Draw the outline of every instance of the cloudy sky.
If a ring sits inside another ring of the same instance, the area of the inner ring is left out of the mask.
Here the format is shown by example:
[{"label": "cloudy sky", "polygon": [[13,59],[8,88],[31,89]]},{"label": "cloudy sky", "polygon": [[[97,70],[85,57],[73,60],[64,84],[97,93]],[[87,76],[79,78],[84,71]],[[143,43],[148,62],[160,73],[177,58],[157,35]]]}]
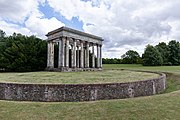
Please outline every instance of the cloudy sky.
[{"label": "cloudy sky", "polygon": [[128,50],[135,50],[141,54],[143,52],[146,45],[149,44],[155,45],[162,41],[167,42],[173,39],[180,41],[180,0],[0,0],[0,29],[6,32],[7,36],[14,32],[29,35],[35,35],[43,39],[46,39],[45,34],[50,31],[58,28],[62,26],[66,26],[82,31],[100,36],[104,39],[103,52],[103,57],[119,58],[123,54]]}]

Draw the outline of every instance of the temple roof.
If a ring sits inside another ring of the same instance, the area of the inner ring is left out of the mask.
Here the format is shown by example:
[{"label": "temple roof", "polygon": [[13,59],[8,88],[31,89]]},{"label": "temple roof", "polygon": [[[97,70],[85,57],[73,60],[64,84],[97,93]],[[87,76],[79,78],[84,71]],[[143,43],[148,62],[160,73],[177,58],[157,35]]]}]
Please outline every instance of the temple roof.
[{"label": "temple roof", "polygon": [[59,36],[68,36],[66,37],[72,36],[69,34],[73,33],[71,34],[76,34],[81,36],[84,37],[82,36],[86,37],[98,40],[103,41],[103,39],[102,38],[91,34],[76,30],[71,28],[65,27],[63,25],[63,27],[56,29],[52,31],[48,32],[49,33],[45,35],[48,37],[51,36],[52,34],[52,36],[56,34],[60,33]]}]

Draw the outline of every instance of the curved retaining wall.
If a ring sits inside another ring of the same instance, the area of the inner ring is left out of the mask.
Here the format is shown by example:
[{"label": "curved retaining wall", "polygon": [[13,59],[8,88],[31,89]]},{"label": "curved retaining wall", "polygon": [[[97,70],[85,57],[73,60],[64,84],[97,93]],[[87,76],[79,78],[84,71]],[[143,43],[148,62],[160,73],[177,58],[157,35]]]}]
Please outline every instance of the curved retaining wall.
[{"label": "curved retaining wall", "polygon": [[0,99],[3,100],[7,100],[28,101],[59,101],[63,102],[82,101],[90,101],[99,100],[116,99],[120,99],[133,97],[142,96],[147,96],[163,92],[165,90],[166,84],[166,75],[161,73],[159,78],[153,79],[134,82],[122,83],[117,83],[95,84],[27,84],[5,83],[0,83]]}]

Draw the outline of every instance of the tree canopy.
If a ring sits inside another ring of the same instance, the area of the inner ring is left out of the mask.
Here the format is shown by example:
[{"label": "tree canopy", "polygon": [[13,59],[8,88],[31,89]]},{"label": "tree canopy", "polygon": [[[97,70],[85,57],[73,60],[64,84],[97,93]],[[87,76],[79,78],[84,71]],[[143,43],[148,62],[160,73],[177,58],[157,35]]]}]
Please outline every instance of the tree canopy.
[{"label": "tree canopy", "polygon": [[0,67],[1,69],[5,69],[7,71],[32,71],[43,70],[46,66],[47,46],[46,48],[47,44],[46,41],[42,41],[42,40],[34,36],[26,36],[19,34],[14,33],[12,36],[7,37],[4,39],[0,41]]},{"label": "tree canopy", "polygon": [[143,59],[143,65],[146,66],[159,66],[163,64],[163,59],[160,53],[157,48],[150,45],[147,45],[147,46],[144,53],[142,57]]},{"label": "tree canopy", "polygon": [[6,33],[2,30],[0,30],[0,40],[5,37]]},{"label": "tree canopy", "polygon": [[135,51],[131,50],[128,51],[124,54],[121,56],[122,60],[122,63],[129,64],[136,64],[141,63],[141,59],[139,53]]},{"label": "tree canopy", "polygon": [[168,59],[171,64],[174,65],[180,65],[180,43],[177,41],[173,40],[171,41],[170,41],[168,45],[169,49],[169,55]]},{"label": "tree canopy", "polygon": [[169,63],[169,55],[170,53],[168,44],[167,46],[166,43],[162,42],[160,43],[159,44],[155,46],[157,48],[161,55],[163,60],[163,65],[171,65],[171,63]]}]

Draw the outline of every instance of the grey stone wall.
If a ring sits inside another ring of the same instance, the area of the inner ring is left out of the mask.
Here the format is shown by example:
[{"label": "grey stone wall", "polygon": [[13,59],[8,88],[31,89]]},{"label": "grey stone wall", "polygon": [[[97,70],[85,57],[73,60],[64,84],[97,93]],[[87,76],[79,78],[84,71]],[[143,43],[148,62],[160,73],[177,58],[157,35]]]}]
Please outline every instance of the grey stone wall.
[{"label": "grey stone wall", "polygon": [[118,83],[96,84],[27,84],[5,83],[0,83],[0,99],[3,100],[8,100],[27,101],[58,101],[62,102],[87,101],[101,100],[114,99],[120,99],[134,97],[143,96],[147,96],[163,92],[165,90],[166,84],[166,75],[161,73],[159,78],[153,79],[134,82],[122,83]]}]

